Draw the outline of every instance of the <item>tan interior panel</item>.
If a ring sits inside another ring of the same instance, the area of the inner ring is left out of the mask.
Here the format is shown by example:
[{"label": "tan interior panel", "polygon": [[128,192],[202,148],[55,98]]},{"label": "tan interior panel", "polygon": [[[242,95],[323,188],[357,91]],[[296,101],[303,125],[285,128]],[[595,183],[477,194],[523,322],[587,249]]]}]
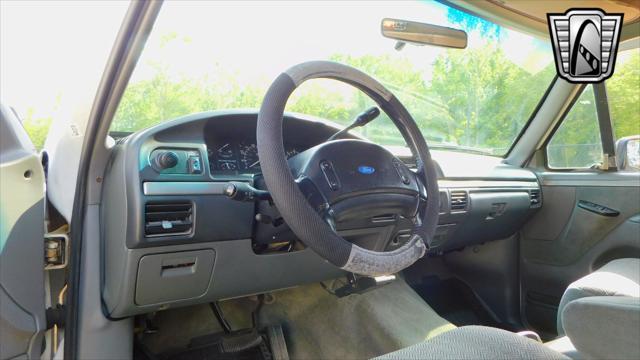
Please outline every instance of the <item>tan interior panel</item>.
[{"label": "tan interior panel", "polygon": [[540,36],[548,36],[547,13],[563,13],[572,8],[598,8],[607,13],[624,13],[624,25],[640,22],[640,0],[559,0],[555,1],[547,0],[488,0],[484,1],[472,0],[445,0],[445,2],[495,22]]},{"label": "tan interior panel", "polygon": [[556,13],[563,13],[570,8],[599,8],[608,13],[624,13],[624,24],[635,22],[640,18],[640,1],[630,0],[614,0],[610,1],[602,0],[581,0],[561,1],[527,0],[487,0],[487,2],[507,9],[519,15],[528,17],[542,24],[546,27],[547,19],[547,13],[555,12]]}]

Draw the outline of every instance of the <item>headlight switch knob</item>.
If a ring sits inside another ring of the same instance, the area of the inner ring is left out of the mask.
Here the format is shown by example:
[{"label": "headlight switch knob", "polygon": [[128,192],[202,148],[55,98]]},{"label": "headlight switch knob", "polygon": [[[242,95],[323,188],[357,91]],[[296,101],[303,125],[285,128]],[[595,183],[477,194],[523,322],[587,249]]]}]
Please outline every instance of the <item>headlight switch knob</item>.
[{"label": "headlight switch knob", "polygon": [[154,159],[154,164],[156,168],[160,170],[167,169],[175,167],[178,163],[179,158],[175,152],[171,151],[161,151],[163,152],[158,152]]}]

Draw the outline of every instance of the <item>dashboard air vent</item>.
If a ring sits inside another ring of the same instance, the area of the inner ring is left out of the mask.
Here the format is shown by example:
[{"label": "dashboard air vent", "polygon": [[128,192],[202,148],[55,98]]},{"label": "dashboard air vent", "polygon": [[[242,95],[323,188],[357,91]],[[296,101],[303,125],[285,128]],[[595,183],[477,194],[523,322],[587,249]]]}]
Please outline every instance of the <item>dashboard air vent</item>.
[{"label": "dashboard air vent", "polygon": [[164,203],[148,203],[145,207],[145,236],[160,236],[177,235],[189,233],[192,229],[193,225],[193,204],[189,202],[182,202],[180,203],[170,202]]},{"label": "dashboard air vent", "polygon": [[530,202],[531,206],[538,206],[540,203],[540,190],[538,189],[531,189],[529,193],[530,197]]},{"label": "dashboard air vent", "polygon": [[466,191],[464,190],[453,190],[455,191],[451,191],[451,211],[460,211],[465,210],[467,209],[468,201],[468,195]]}]

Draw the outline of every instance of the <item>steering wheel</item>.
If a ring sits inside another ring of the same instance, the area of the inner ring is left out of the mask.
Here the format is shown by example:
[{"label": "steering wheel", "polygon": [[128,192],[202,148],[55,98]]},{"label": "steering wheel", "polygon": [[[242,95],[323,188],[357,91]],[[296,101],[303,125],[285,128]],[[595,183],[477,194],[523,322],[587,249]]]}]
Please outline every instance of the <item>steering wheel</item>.
[{"label": "steering wheel", "polygon": [[[438,221],[439,197],[436,170],[425,140],[412,117],[398,99],[380,83],[368,75],[350,66],[328,61],[312,61],[293,66],[277,77],[266,93],[258,115],[257,134],[257,146],[265,183],[281,215],[292,230],[304,243],[326,260],[340,268],[359,275],[374,276],[396,273],[409,266],[424,255],[434,235]],[[337,140],[329,141],[302,152],[288,161],[283,144],[283,116],[286,103],[293,91],[306,80],[317,78],[334,79],[354,86],[372,98],[389,116],[398,128],[416,158],[417,169],[415,173],[382,146],[361,140]],[[409,241],[393,251],[376,251],[365,249],[342,238],[335,230],[335,222],[365,214],[369,215],[398,213],[415,221]]]}]

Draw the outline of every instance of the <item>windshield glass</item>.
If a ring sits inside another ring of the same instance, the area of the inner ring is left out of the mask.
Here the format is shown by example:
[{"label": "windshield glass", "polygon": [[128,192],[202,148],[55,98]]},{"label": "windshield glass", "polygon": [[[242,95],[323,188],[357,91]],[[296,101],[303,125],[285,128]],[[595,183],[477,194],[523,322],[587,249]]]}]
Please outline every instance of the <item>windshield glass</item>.
[{"label": "windshield glass", "polygon": [[[413,116],[431,146],[498,155],[504,155],[521,130],[555,74],[552,53],[548,40],[535,38],[488,22],[437,2],[412,2],[297,3],[291,2],[165,2],[161,12],[117,112],[111,131],[134,131],[194,112],[239,108],[258,108],[271,81],[290,66],[309,60],[331,60],[349,64],[377,78],[399,98]],[[303,84],[289,100],[286,110],[310,115],[344,125],[374,103],[358,90],[333,80],[312,80]],[[406,46],[400,51],[394,49],[395,41],[380,35],[380,21],[386,17],[416,21],[462,29],[469,33],[467,49],[447,49],[430,46]],[[382,116],[357,132],[375,142],[385,145],[405,145],[399,132],[386,116]]]}]

